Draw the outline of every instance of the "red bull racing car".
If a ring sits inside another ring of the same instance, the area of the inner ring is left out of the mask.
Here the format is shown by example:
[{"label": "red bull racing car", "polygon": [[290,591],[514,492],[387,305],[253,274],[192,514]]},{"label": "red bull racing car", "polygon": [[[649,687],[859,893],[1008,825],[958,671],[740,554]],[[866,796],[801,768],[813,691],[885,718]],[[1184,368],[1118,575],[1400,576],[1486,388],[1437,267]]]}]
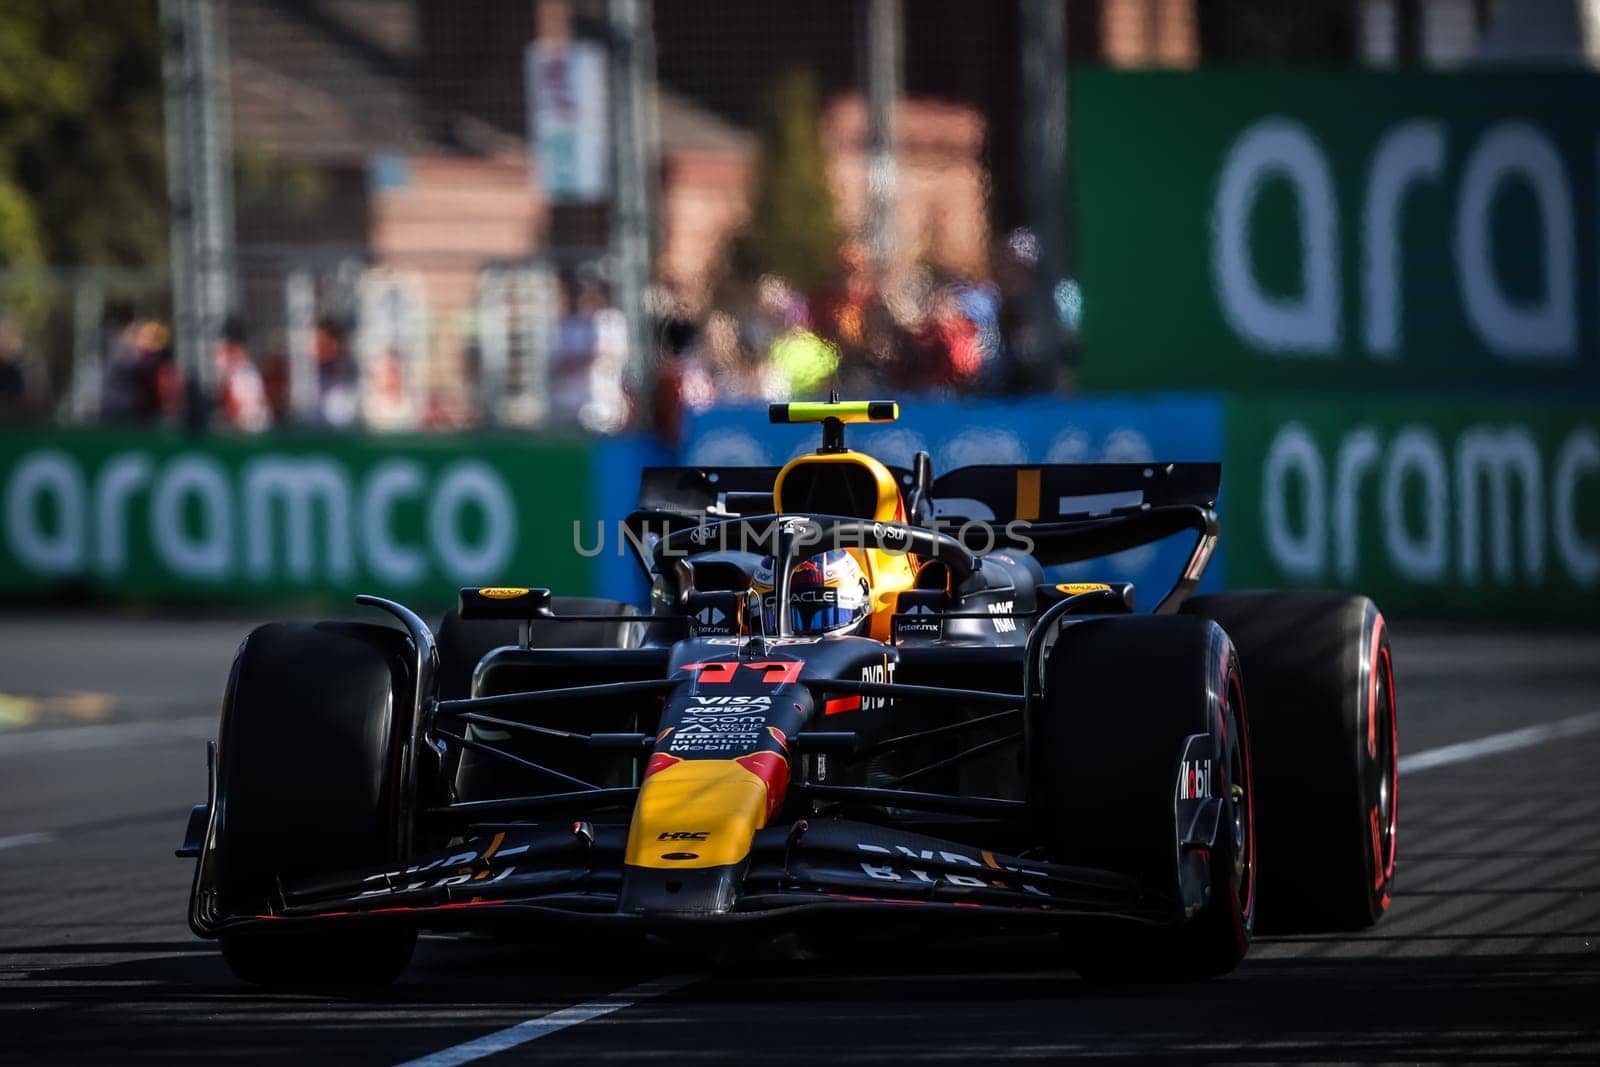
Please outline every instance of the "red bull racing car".
[{"label": "red bull racing car", "polygon": [[[772,421],[821,423],[822,447],[779,468],[654,468],[643,471],[638,509],[622,525],[652,588],[644,607],[514,587],[466,588],[436,633],[404,605],[362,596],[392,622],[272,623],[244,640],[229,675],[206,803],[195,808],[181,855],[197,858],[188,920],[246,981],[309,988],[388,983],[407,965],[418,931],[528,927],[711,947],[837,932],[1011,931],[1056,939],[1069,965],[1090,976],[1168,979],[1224,974],[1245,956],[1258,917],[1283,930],[1371,925],[1387,909],[1396,849],[1396,721],[1388,632],[1371,600],[1329,592],[1266,592],[1191,597],[1217,542],[1217,464],[968,466],[936,476],[925,452],[903,470],[845,446],[846,424],[896,418],[892,401],[773,405]],[[1194,540],[1187,565],[1146,615],[1126,582],[1051,582],[1046,569],[1184,535]]]}]

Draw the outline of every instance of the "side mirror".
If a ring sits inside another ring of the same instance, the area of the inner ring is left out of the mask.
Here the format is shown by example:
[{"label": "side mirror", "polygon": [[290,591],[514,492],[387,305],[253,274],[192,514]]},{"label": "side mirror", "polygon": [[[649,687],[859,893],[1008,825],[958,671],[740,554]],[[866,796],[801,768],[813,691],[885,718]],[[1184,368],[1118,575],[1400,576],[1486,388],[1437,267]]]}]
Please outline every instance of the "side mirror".
[{"label": "side mirror", "polygon": [[692,592],[687,595],[685,605],[690,621],[691,635],[697,637],[728,636],[741,636],[744,632],[744,623],[746,616],[746,594],[741,591],[717,591],[713,592]]},{"label": "side mirror", "polygon": [[894,615],[891,621],[892,641],[897,645],[905,638],[916,638],[936,640],[942,639],[944,630],[943,614],[949,608],[949,597],[944,590],[917,589],[898,593]]}]

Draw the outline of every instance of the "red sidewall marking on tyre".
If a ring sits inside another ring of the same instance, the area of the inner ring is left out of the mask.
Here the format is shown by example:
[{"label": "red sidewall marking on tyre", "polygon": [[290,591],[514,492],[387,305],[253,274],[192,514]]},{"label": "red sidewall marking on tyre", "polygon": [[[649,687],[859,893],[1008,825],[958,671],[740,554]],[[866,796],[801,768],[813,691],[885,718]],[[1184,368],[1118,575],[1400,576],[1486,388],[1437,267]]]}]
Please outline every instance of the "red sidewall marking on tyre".
[{"label": "red sidewall marking on tyre", "polygon": [[1371,645],[1371,659],[1369,665],[1367,732],[1367,750],[1370,759],[1377,759],[1377,726],[1376,721],[1379,661],[1381,646],[1381,638],[1384,625],[1382,616],[1379,612],[1375,617],[1370,639]]},{"label": "red sidewall marking on tyre", "polygon": [[[1225,707],[1233,710],[1238,727],[1238,745],[1244,781],[1247,856],[1245,860],[1246,884],[1241,887],[1243,894],[1240,904],[1240,918],[1248,922],[1254,906],[1255,878],[1255,842],[1253,813],[1254,795],[1249,745],[1249,732],[1246,720],[1247,710],[1244,703],[1242,682],[1229,646],[1224,649],[1220,671]],[[1218,754],[1220,763],[1226,759],[1228,738],[1228,718],[1225,712],[1219,718],[1224,750]],[[1231,799],[1232,775],[1229,767],[1230,805]]]},{"label": "red sidewall marking on tyre", "polygon": [[[1380,896],[1380,910],[1388,909],[1389,893],[1382,891],[1393,876],[1397,847],[1398,803],[1398,758],[1397,713],[1395,705],[1391,656],[1382,644],[1386,623],[1381,613],[1375,613],[1371,636],[1367,713],[1367,747],[1369,758],[1376,761],[1378,754],[1377,739],[1380,683],[1388,698],[1389,766],[1379,770],[1388,777],[1389,795],[1389,812],[1386,820],[1383,816],[1380,802],[1371,804],[1368,815],[1369,831],[1374,873],[1373,890]],[[1384,848],[1385,835],[1388,847]]]},{"label": "red sidewall marking on tyre", "polygon": [[1390,654],[1386,648],[1380,655],[1388,697],[1390,744],[1389,752],[1392,763],[1388,769],[1390,792],[1390,808],[1387,827],[1388,851],[1384,864],[1383,876],[1385,884],[1392,878],[1397,858],[1398,824],[1398,717],[1392,675],[1392,664]]}]

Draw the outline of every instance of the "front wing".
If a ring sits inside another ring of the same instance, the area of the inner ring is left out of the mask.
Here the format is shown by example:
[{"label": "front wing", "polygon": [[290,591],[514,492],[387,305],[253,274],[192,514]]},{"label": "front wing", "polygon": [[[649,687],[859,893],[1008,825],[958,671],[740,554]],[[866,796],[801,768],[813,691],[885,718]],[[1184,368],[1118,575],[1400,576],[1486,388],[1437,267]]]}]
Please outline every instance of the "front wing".
[{"label": "front wing", "polygon": [[[407,922],[435,929],[457,929],[513,922],[534,925],[590,924],[643,933],[782,925],[879,915],[884,910],[967,920],[990,927],[1059,926],[1108,921],[1164,926],[1181,922],[1186,910],[1173,895],[1150,891],[1128,875],[1012,857],[878,825],[829,819],[766,828],[757,833],[733,906],[725,911],[628,911],[620,895],[627,827],[578,821],[559,827],[508,830],[473,839],[402,868],[284,881],[266,913],[222,916],[207,906],[212,896],[199,891],[190,923],[203,937],[255,925],[358,919]],[[702,872],[683,871],[686,886]]]}]

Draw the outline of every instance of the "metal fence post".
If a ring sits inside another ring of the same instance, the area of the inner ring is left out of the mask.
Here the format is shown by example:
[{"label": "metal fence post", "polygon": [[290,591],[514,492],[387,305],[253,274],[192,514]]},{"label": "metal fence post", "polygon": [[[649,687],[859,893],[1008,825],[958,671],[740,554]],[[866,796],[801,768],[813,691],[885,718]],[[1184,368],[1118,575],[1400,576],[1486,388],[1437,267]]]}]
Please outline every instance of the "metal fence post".
[{"label": "metal fence post", "polygon": [[1020,19],[1024,110],[1023,136],[1024,166],[1029,223],[1039,243],[1030,300],[1034,342],[1029,356],[1029,386],[1055,386],[1065,370],[1066,338],[1056,306],[1056,287],[1065,280],[1068,267],[1066,204],[1067,101],[1065,0],[1022,0]]},{"label": "metal fence post", "polygon": [[171,206],[171,242],[177,356],[189,379],[210,385],[215,374],[209,359],[236,298],[229,105],[227,78],[225,11],[217,0],[160,0],[163,51],[163,72],[168,194]]},{"label": "metal fence post", "polygon": [[867,175],[868,231],[874,271],[881,284],[893,263],[896,245],[896,206],[898,189],[896,129],[896,108],[903,86],[902,42],[902,6],[900,0],[871,0],[868,16],[866,48],[869,151]]},{"label": "metal fence post", "polygon": [[616,276],[614,298],[627,320],[631,385],[639,404],[636,414],[648,423],[653,416],[655,356],[647,296],[652,274],[654,188],[660,176],[653,88],[655,73],[652,0],[609,0],[612,74],[613,142],[616,181],[610,245]]}]

